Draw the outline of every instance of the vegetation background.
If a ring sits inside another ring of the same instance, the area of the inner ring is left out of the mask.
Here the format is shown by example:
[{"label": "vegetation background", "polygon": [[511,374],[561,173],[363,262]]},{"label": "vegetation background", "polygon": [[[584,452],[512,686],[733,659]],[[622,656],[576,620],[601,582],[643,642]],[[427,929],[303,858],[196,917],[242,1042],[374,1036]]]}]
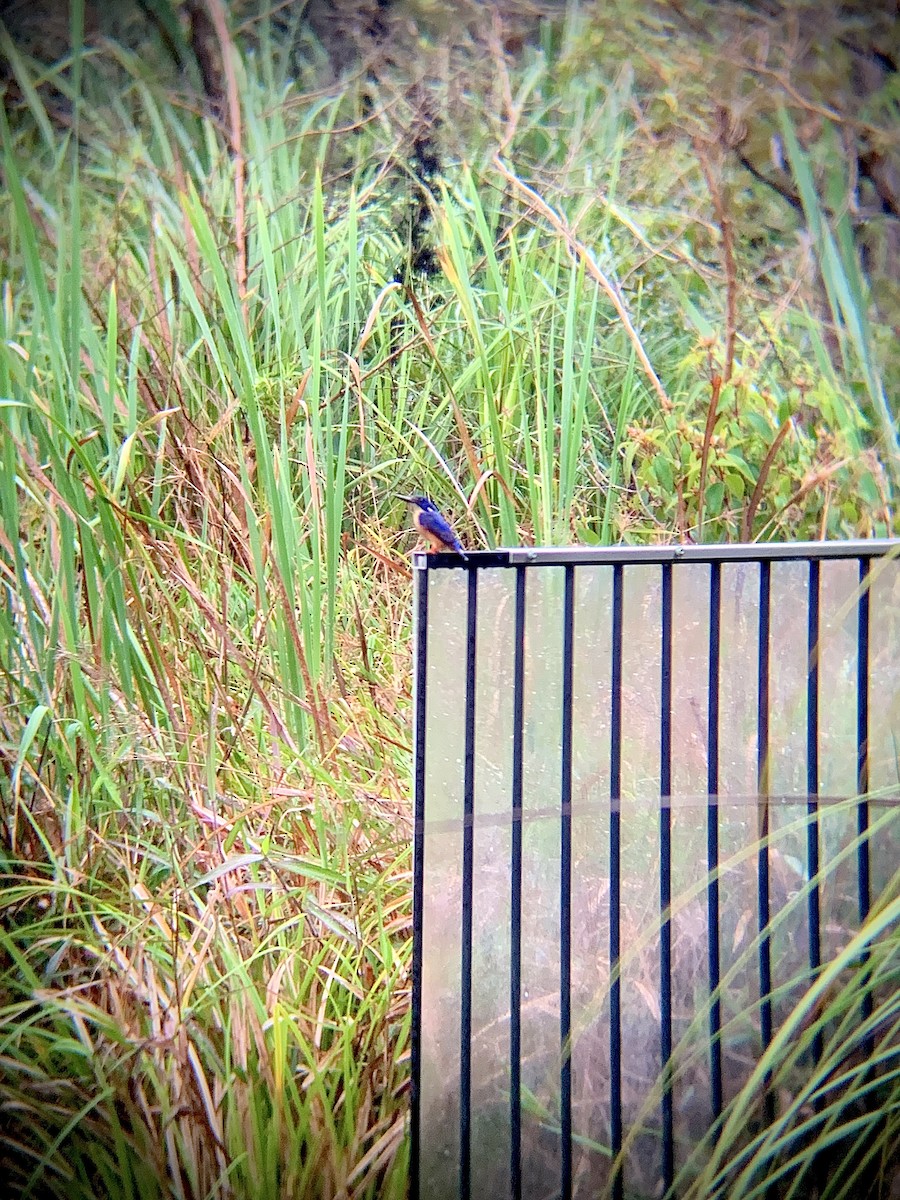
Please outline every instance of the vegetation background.
[{"label": "vegetation background", "polygon": [[[565,6],[532,2],[185,0],[54,4],[6,0],[0,9],[3,89],[0,302],[0,678],[0,803],[0,1172],[12,1197],[399,1197],[406,1185],[410,926],[410,530],[398,492],[427,490],[453,518],[467,546],[885,536],[898,533],[898,79],[893,5],[625,0]],[[825,1125],[827,1146],[861,1138],[877,1179],[890,1179],[898,1122],[897,1084],[866,1126]],[[887,972],[898,970],[894,894],[880,910]]]}]

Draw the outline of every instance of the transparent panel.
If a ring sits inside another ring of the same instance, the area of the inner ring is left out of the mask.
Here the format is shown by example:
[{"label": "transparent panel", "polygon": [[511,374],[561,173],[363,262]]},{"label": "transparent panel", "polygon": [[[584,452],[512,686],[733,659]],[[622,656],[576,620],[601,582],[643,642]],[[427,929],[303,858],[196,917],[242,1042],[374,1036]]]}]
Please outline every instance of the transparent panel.
[{"label": "transparent panel", "polygon": [[515,594],[515,573],[505,570],[480,572],[478,591],[474,832],[473,837],[473,910],[471,1099],[472,1107],[471,1179],[474,1200],[491,1200],[509,1192],[510,1121],[508,1100],[510,1049],[509,993],[511,890],[510,886]]},{"label": "transparent panel", "polygon": [[608,1175],[610,1130],[609,981],[609,861],[610,727],[612,654],[612,568],[593,567],[576,570],[573,695],[572,937],[572,1083],[573,1129],[576,1141],[573,1153],[573,1177],[590,1181],[595,1190]]},{"label": "transparent panel", "polygon": [[[856,835],[856,811],[847,804],[830,812],[826,821],[824,812],[830,800],[857,795],[857,645],[859,572],[857,560],[821,563],[820,571],[819,752],[819,792],[822,799],[818,832],[821,862],[831,861]],[[820,925],[822,961],[834,957],[858,926],[858,878],[856,855],[849,855],[823,879],[820,889]]]},{"label": "transparent panel", "polygon": [[[896,555],[890,559],[873,562],[871,571],[869,677],[869,724],[870,742],[869,785],[872,796],[900,800],[900,666],[897,661],[900,644],[900,563]],[[870,875],[872,898],[876,898],[888,884],[900,862],[900,818],[879,835],[878,851],[871,854]],[[873,804],[872,819],[876,819],[877,811]]]},{"label": "transparent panel", "polygon": [[897,648],[900,643],[900,562],[895,557],[872,564],[870,596],[869,695],[870,741],[869,786],[872,793],[900,794],[900,673],[897,662]]},{"label": "transparent panel", "polygon": [[721,637],[719,725],[719,821],[720,897],[719,920],[723,1093],[726,1104],[739,1089],[755,1061],[759,1045],[759,993],[757,959],[753,949],[757,928],[757,860],[754,847],[759,835],[761,813],[756,800],[758,744],[760,565],[740,563],[721,566]]},{"label": "transparent panel", "polygon": [[[723,1083],[726,1104],[751,1074],[760,1055],[757,843],[763,804],[758,795],[760,565],[751,562],[721,566],[718,797],[706,797],[709,747],[710,566],[687,562],[673,565],[671,747],[672,1012],[676,1167],[684,1165],[708,1132],[712,1117],[709,1040],[709,938],[717,935],[720,949]],[[772,563],[769,656],[769,886],[774,1029],[810,981],[808,821],[814,819],[819,849],[822,958],[832,956],[858,929],[857,770],[858,562],[822,561],[819,594],[819,796],[808,817],[807,702],[810,577],[808,563]],[[622,1082],[626,1195],[647,1198],[660,1195],[660,811],[662,570],[658,564],[624,567],[621,826]],[[560,1175],[560,865],[564,568],[542,567],[526,570],[521,980],[522,1190],[529,1197],[558,1196]],[[471,1195],[487,1200],[509,1194],[511,885],[515,570],[478,571],[471,1065]],[[467,571],[430,570],[426,766],[425,904],[423,929],[421,1198],[456,1197],[459,1188],[461,951]],[[572,1041],[573,1195],[602,1195],[610,1173],[609,853],[613,566],[600,564],[575,569],[572,821]],[[870,780],[872,792],[897,801],[900,736],[900,566],[874,561],[870,593],[869,686]],[[873,898],[892,876],[900,859],[900,810],[872,798],[870,868]],[[707,912],[709,820],[718,822],[720,869],[719,931],[710,931]]]},{"label": "transparent panel", "polygon": [[635,1140],[626,1160],[626,1179],[637,1175],[637,1185],[658,1175],[660,1156],[660,1113],[652,1092],[661,1068],[659,1017],[659,816],[662,575],[659,566],[634,566],[624,570],[623,647],[621,853],[621,926],[622,1088],[623,1126],[635,1130]]},{"label": "transparent panel", "polygon": [[[809,585],[810,573],[808,562],[776,562],[771,567],[770,620],[769,788],[774,801],[769,807],[769,826],[772,842],[768,852],[770,915],[781,913],[804,885],[806,873],[806,823],[802,819],[808,792],[807,765]],[[795,983],[806,983],[809,965],[809,929],[806,920],[790,920],[773,926],[770,949],[772,987],[776,994],[772,1006],[773,1027],[777,1028],[789,1013],[796,999]],[[785,798],[796,798],[802,805],[778,803]],[[800,918],[805,915],[802,906],[797,910]]]},{"label": "transparent panel", "polygon": [[705,565],[678,565],[673,571],[672,770],[671,842],[672,848],[671,888],[672,900],[672,1033],[676,1054],[675,1113],[676,1169],[681,1166],[689,1151],[710,1127],[712,1112],[710,1065],[707,1047],[708,1015],[707,821],[710,815],[706,800],[708,766],[710,627],[710,568]]},{"label": "transparent panel", "polygon": [[857,790],[856,735],[857,689],[857,630],[858,562],[846,561],[823,562],[820,566],[819,744],[819,792],[822,797],[854,796]]},{"label": "transparent panel", "polygon": [[466,671],[467,577],[465,571],[428,571],[423,582],[428,588],[428,614],[426,694],[425,791],[426,833],[423,847],[425,884],[423,901],[422,1034],[420,1097],[421,1144],[420,1173],[422,1196],[454,1196],[459,1168],[459,1121],[461,974],[462,856]]},{"label": "transparent panel", "polygon": [[522,1140],[522,1186],[524,1195],[551,1194],[560,1177],[559,1095],[560,1067],[560,827],[562,668],[562,623],[564,570],[552,568],[528,574],[526,600],[522,872],[521,1026]]}]

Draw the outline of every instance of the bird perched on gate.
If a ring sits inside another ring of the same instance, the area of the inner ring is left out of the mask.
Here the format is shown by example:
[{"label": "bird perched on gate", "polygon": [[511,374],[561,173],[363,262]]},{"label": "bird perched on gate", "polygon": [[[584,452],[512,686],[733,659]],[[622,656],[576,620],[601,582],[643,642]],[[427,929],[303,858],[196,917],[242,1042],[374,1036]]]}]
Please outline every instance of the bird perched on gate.
[{"label": "bird perched on gate", "polygon": [[413,507],[413,519],[417,529],[430,546],[429,553],[440,551],[456,551],[465,561],[469,560],[460,542],[449,523],[430,499],[424,496],[399,496],[398,497]]}]

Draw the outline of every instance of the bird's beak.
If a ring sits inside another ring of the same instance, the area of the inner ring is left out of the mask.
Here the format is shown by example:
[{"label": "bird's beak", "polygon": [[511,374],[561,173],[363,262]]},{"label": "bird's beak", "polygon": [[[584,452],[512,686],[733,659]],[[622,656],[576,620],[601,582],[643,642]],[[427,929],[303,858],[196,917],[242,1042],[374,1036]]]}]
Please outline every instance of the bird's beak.
[{"label": "bird's beak", "polygon": [[407,503],[414,503],[416,498],[408,496],[397,494],[396,493],[396,497]]}]

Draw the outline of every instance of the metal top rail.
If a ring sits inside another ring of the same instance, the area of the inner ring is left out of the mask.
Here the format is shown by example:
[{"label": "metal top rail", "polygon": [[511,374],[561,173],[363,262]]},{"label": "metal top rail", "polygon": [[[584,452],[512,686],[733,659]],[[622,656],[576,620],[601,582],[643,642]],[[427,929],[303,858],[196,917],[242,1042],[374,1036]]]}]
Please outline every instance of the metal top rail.
[{"label": "metal top rail", "polygon": [[503,548],[493,551],[468,551],[465,561],[457,553],[413,553],[413,567],[417,570],[471,567],[477,569],[513,567],[521,565],[548,566],[572,565],[576,566],[679,562],[701,563],[816,560],[884,557],[893,553],[900,556],[900,539],[855,539],[857,540],[745,544],[688,544],[643,546],[621,545],[612,546],[526,547]]}]

